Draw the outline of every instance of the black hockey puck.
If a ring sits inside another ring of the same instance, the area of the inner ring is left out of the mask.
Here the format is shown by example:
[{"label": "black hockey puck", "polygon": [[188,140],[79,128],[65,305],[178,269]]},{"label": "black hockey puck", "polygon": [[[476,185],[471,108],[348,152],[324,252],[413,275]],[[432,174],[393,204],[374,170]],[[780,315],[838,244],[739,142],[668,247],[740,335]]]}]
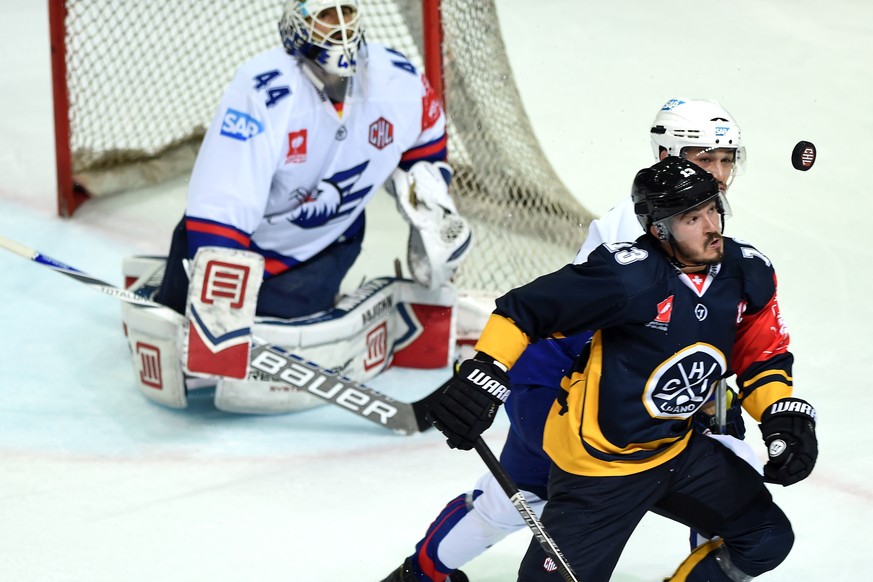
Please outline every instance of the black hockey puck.
[{"label": "black hockey puck", "polygon": [[813,143],[806,141],[801,141],[796,144],[793,150],[791,158],[792,164],[795,169],[801,171],[808,171],[813,165],[816,158],[816,149]]}]

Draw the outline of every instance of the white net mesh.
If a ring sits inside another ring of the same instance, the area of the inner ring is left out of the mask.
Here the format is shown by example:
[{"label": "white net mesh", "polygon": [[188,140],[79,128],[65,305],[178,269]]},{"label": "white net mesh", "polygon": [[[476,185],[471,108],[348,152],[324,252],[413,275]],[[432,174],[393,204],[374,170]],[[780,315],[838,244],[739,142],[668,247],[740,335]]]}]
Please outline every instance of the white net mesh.
[{"label": "white net mesh", "polygon": [[[117,2],[113,0],[67,0],[66,43],[71,153],[75,179],[94,195],[135,188],[189,172],[200,142],[223,91],[244,59],[280,43],[277,28],[283,2],[276,0],[152,0],[148,2]],[[445,97],[449,118],[449,159],[456,171],[452,193],[474,230],[475,245],[458,278],[459,287],[495,292],[504,291],[569,262],[582,242],[591,216],[564,187],[541,152],[519,98],[500,35],[496,11],[492,1],[442,0]],[[403,51],[417,66],[422,67],[420,0],[362,0],[367,38]]]}]

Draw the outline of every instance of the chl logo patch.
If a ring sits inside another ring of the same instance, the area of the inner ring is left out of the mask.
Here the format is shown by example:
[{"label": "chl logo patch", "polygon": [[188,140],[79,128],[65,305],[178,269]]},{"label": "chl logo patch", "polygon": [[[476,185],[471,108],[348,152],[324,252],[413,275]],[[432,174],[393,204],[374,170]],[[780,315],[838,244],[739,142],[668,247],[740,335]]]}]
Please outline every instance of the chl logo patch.
[{"label": "chl logo patch", "polygon": [[381,117],[369,126],[369,143],[380,150],[393,143],[393,124]]},{"label": "chl logo patch", "polygon": [[723,376],[727,368],[725,355],[717,347],[704,343],[697,343],[678,352],[658,366],[647,381],[644,393],[644,404],[652,417],[663,419],[687,419],[697,411],[707,400],[717,379]]}]

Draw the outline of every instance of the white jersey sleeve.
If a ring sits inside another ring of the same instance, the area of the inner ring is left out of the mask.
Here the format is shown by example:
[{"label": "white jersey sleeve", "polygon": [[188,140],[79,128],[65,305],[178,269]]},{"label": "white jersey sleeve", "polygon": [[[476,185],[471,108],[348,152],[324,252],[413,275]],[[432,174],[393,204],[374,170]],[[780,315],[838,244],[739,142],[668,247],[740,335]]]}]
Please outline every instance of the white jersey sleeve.
[{"label": "white jersey sleeve", "polygon": [[592,251],[603,243],[611,243],[636,240],[643,232],[633,208],[632,198],[628,197],[611,209],[603,216],[593,221],[589,226],[588,234],[574,261],[575,264],[580,264],[585,262]]},{"label": "white jersey sleeve", "polygon": [[265,94],[254,89],[253,72],[242,66],[222,97],[215,116],[204,138],[189,182],[188,215],[200,217],[231,226],[246,234],[254,232],[263,218],[271,189],[271,181],[277,165],[282,146],[281,135],[284,128],[275,124],[275,116],[268,113],[266,104],[270,100]]}]

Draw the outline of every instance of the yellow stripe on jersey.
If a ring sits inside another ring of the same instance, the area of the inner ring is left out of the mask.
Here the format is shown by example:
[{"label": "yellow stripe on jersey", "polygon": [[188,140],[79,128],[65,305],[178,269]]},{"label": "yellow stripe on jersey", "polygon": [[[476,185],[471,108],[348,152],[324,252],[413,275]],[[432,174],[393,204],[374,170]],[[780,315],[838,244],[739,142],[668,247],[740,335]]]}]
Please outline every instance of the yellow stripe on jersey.
[{"label": "yellow stripe on jersey", "polygon": [[768,370],[744,383],[739,395],[743,398],[742,406],[756,421],[760,421],[762,415],[769,406],[778,400],[792,396],[793,392],[792,378],[783,370]]},{"label": "yellow stripe on jersey", "polygon": [[669,578],[667,582],[687,582],[689,576],[697,565],[707,556],[723,545],[724,540],[716,540],[707,542],[699,546],[686,558],[673,575]]},{"label": "yellow stripe on jersey", "polygon": [[477,351],[484,352],[510,369],[530,343],[529,337],[517,327],[512,320],[492,313],[475,347]]},{"label": "yellow stripe on jersey", "polygon": [[[638,473],[659,465],[675,457],[684,450],[691,436],[690,430],[680,439],[670,438],[641,443],[632,443],[625,446],[618,446],[608,441],[599,427],[599,398],[602,362],[602,338],[599,330],[592,338],[590,355],[584,372],[576,372],[562,383],[568,393],[566,413],[561,414],[562,404],[556,401],[551,408],[545,427],[543,447],[554,462],[563,470],[572,474],[592,476],[623,476]],[[652,452],[643,459],[621,459],[621,455],[630,455],[641,452]],[[609,460],[593,456],[599,453],[619,459]]]}]

